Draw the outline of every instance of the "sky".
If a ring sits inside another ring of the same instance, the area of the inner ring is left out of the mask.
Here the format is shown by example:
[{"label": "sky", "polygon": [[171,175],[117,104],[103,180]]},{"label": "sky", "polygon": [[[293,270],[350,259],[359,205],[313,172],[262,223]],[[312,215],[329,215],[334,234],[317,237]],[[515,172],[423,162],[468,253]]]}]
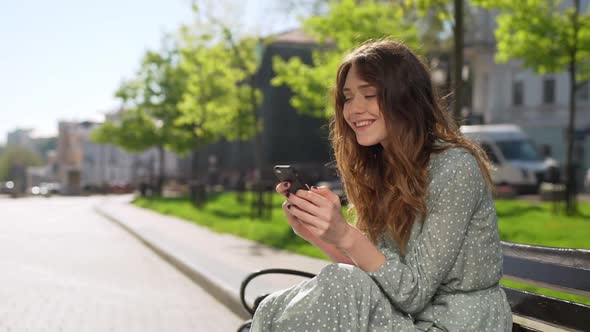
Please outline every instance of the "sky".
[{"label": "sky", "polygon": [[[141,57],[147,49],[158,49],[163,35],[177,30],[180,25],[190,23],[194,18],[189,0],[103,0],[99,1],[79,0],[20,0],[0,2],[0,145],[5,143],[7,133],[17,128],[34,129],[34,136],[57,135],[57,121],[101,120],[104,113],[115,109],[119,104],[113,95],[122,80],[131,77],[138,68]],[[217,6],[215,13],[222,13],[227,20],[235,20],[247,32],[266,34],[288,30],[298,26],[298,18],[277,10],[278,0],[219,0],[208,2],[207,6]]]}]

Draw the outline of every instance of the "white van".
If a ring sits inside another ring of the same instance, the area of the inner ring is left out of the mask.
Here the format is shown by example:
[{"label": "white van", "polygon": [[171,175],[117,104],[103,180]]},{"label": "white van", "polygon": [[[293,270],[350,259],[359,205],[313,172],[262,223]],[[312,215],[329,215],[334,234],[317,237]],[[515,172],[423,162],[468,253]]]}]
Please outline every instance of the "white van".
[{"label": "white van", "polygon": [[496,185],[510,185],[518,193],[537,193],[539,186],[547,172],[548,165],[528,136],[517,125],[507,124],[499,125],[477,125],[461,126],[460,131],[467,137],[478,142],[486,152],[493,163],[496,169],[492,174],[492,179]]}]

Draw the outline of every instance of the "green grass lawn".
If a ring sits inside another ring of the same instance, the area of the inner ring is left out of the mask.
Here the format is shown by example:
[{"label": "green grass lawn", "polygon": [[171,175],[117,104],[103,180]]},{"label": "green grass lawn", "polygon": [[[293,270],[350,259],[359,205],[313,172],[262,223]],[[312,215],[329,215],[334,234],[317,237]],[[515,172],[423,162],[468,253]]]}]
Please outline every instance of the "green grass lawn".
[{"label": "green grass lawn", "polygon": [[250,202],[254,199],[251,194],[244,194],[244,203],[238,203],[236,193],[223,193],[210,196],[206,205],[200,209],[196,208],[186,197],[176,198],[154,198],[150,199],[138,198],[133,202],[138,206],[151,209],[164,214],[177,216],[197,224],[205,226],[217,232],[228,233],[269,245],[275,247],[318,258],[325,258],[323,253],[294,234],[285,220],[280,206],[282,202],[278,195],[273,195],[274,202],[272,212],[272,218],[268,220],[249,217],[252,211]]},{"label": "green grass lawn", "polygon": [[[272,217],[268,220],[249,217],[252,211],[251,204],[253,197],[249,194],[244,194],[244,203],[238,203],[236,193],[220,193],[210,196],[206,206],[198,209],[185,197],[177,198],[138,198],[133,202],[138,206],[151,209],[164,214],[176,216],[209,228],[217,232],[233,234],[275,247],[280,248],[308,256],[327,259],[320,251],[299,238],[293,233],[285,220],[280,207],[282,200],[278,195],[273,195]],[[548,203],[537,203],[509,200],[496,200],[496,206],[498,215],[500,235],[503,241],[558,247],[590,249],[590,203],[579,203],[580,216],[571,217],[552,214],[552,205]],[[504,280],[502,284],[511,287],[530,291],[583,303],[590,305],[590,298],[570,295]]]},{"label": "green grass lawn", "polygon": [[552,204],[548,203],[536,203],[512,200],[496,200],[496,206],[499,224],[499,229],[502,240],[512,242],[557,247],[590,249],[590,203],[579,203],[580,216],[567,217],[561,214],[554,214]]}]

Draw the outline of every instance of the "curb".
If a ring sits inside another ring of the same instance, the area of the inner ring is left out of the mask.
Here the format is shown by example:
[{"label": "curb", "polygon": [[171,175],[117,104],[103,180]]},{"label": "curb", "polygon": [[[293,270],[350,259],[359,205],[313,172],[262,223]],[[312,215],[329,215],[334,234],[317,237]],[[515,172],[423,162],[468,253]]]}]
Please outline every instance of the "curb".
[{"label": "curb", "polygon": [[194,266],[186,259],[169,251],[146,238],[127,225],[103,210],[98,206],[94,206],[94,211],[98,214],[122,228],[163,259],[206,291],[218,301],[229,309],[236,315],[244,320],[251,319],[250,314],[244,309],[239,296],[239,290],[234,290],[225,284],[218,281],[206,271],[198,269]]}]

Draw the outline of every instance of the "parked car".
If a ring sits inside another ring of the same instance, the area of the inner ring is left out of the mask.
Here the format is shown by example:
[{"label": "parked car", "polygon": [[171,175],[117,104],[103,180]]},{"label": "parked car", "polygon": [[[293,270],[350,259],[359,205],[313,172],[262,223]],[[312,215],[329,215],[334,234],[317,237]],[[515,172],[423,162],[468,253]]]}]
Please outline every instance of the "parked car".
[{"label": "parked car", "polygon": [[550,167],[558,167],[553,159],[544,159],[540,154],[530,138],[525,134],[519,126],[510,124],[505,124],[501,125],[479,125],[461,126],[460,130],[465,136],[478,142],[486,152],[491,161],[495,164],[496,170],[492,175],[492,179],[497,186],[509,186],[513,188],[516,193],[537,193],[540,185],[544,181]]},{"label": "parked car", "polygon": [[130,183],[124,182],[113,182],[111,183],[110,183],[108,188],[109,188],[108,192],[110,193],[117,194],[121,194],[132,193],[134,189],[132,185]]},{"label": "parked car", "polygon": [[48,195],[59,194],[61,191],[61,187],[60,183],[54,182],[44,182],[40,183],[39,188],[40,194],[44,195]]},{"label": "parked car", "polygon": [[8,194],[8,195],[16,193],[15,192],[15,185],[13,181],[8,181],[6,182],[0,182],[0,194]]},{"label": "parked car", "polygon": [[33,195],[38,195],[47,196],[49,193],[47,189],[47,187],[39,185],[40,186],[35,186],[31,187],[30,192]]},{"label": "parked car", "polygon": [[59,183],[49,182],[41,182],[39,185],[31,187],[30,192],[30,194],[35,195],[49,196],[54,194],[58,194],[60,191],[60,185]]}]

